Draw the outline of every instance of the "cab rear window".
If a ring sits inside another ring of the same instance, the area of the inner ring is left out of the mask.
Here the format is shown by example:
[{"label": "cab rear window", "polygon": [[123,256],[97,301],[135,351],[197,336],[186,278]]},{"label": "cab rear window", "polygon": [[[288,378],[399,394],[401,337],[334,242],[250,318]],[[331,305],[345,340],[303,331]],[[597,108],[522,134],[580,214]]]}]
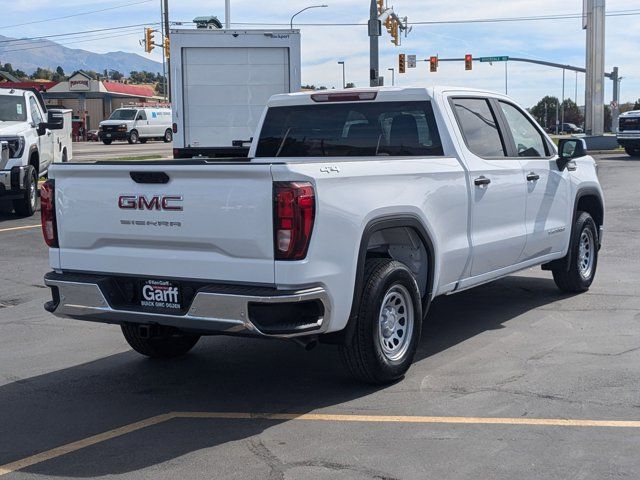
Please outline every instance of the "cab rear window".
[{"label": "cab rear window", "polygon": [[427,102],[373,102],[273,107],[268,110],[259,140],[256,153],[256,157],[320,157],[351,156],[355,157],[370,156],[442,156],[443,150],[431,103]]}]

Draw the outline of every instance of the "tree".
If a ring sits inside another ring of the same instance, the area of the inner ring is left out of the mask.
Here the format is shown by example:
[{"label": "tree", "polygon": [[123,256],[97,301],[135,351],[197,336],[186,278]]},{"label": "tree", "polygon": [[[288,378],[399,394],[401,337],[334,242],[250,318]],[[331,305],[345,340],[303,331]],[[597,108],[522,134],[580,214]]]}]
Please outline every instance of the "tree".
[{"label": "tree", "polygon": [[[580,125],[584,122],[584,117],[577,104],[570,99],[566,99],[562,104],[564,111],[564,123],[572,123],[576,125]],[[561,114],[562,116],[562,109]]]},{"label": "tree", "polygon": [[14,76],[15,76],[20,79],[24,79],[28,78],[28,75],[23,71],[19,69],[18,69],[13,72]]},{"label": "tree", "polygon": [[34,80],[40,79],[51,80],[53,76],[53,72],[51,70],[44,68],[39,67],[32,73],[33,74],[29,77]]},{"label": "tree", "polygon": [[356,87],[355,83],[351,82],[347,83],[346,82],[345,88],[347,89],[352,88],[356,88]]},{"label": "tree", "polygon": [[66,80],[67,78],[63,69],[61,66],[58,66],[52,76],[52,80],[58,82]]},{"label": "tree", "polygon": [[121,72],[117,71],[111,71],[111,79],[118,81],[122,80],[124,77],[124,76]]},{"label": "tree", "polygon": [[[559,101],[557,97],[549,96],[545,96],[534,106],[530,110],[531,113],[542,126],[548,128],[555,127],[556,118],[559,118],[559,114],[558,107]],[[556,117],[556,112],[558,113],[558,117]]]},{"label": "tree", "polygon": [[56,71],[57,74],[61,76],[65,76],[65,73],[62,67],[61,66],[57,66]]},{"label": "tree", "polygon": [[160,81],[155,84],[155,92],[159,95],[165,95],[165,83],[162,81]]},{"label": "tree", "polygon": [[605,105],[604,108],[604,131],[606,132],[610,132],[611,130],[612,118],[612,113],[611,109],[609,105]]},{"label": "tree", "polygon": [[633,109],[634,110],[640,110],[640,99],[638,99],[635,103]]}]

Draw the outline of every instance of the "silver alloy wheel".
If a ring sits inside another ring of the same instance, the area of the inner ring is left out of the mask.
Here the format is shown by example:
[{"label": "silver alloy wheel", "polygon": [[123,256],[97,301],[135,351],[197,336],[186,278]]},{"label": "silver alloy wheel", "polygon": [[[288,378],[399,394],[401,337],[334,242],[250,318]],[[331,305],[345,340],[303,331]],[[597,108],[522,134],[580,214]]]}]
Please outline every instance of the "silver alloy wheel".
[{"label": "silver alloy wheel", "polygon": [[37,179],[34,177],[32,177],[29,188],[29,201],[31,206],[34,211],[36,207],[37,195]]},{"label": "silver alloy wheel", "polygon": [[400,359],[404,356],[410,345],[413,333],[414,321],[414,310],[411,296],[408,290],[404,286],[396,284],[389,289],[383,299],[379,315],[378,341],[386,358],[392,361]]},{"label": "silver alloy wheel", "polygon": [[582,231],[579,242],[578,261],[578,267],[581,277],[586,280],[590,279],[592,274],[595,258],[595,240],[591,229],[586,228]]}]

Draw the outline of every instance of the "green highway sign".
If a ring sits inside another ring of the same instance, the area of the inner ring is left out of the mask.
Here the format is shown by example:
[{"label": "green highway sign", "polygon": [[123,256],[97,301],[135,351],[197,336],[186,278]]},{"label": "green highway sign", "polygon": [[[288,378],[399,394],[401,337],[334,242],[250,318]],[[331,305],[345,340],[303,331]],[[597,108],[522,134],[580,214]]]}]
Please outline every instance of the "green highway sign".
[{"label": "green highway sign", "polygon": [[481,62],[505,62],[509,60],[509,56],[496,56],[494,57],[480,57],[478,60]]}]

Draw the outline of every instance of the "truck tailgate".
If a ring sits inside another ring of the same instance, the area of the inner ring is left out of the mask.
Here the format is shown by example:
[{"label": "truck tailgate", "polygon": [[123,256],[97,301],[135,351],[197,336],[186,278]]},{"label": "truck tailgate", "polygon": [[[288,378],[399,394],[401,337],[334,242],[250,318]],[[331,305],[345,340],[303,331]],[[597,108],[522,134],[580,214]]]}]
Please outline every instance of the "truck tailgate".
[{"label": "truck tailgate", "polygon": [[[188,165],[167,162],[167,164],[66,164],[53,167],[50,177],[54,178],[61,266],[62,270],[111,273],[155,277],[274,284],[273,211],[271,166],[267,164],[214,165],[210,164]],[[168,183],[151,183],[166,176]]]}]

